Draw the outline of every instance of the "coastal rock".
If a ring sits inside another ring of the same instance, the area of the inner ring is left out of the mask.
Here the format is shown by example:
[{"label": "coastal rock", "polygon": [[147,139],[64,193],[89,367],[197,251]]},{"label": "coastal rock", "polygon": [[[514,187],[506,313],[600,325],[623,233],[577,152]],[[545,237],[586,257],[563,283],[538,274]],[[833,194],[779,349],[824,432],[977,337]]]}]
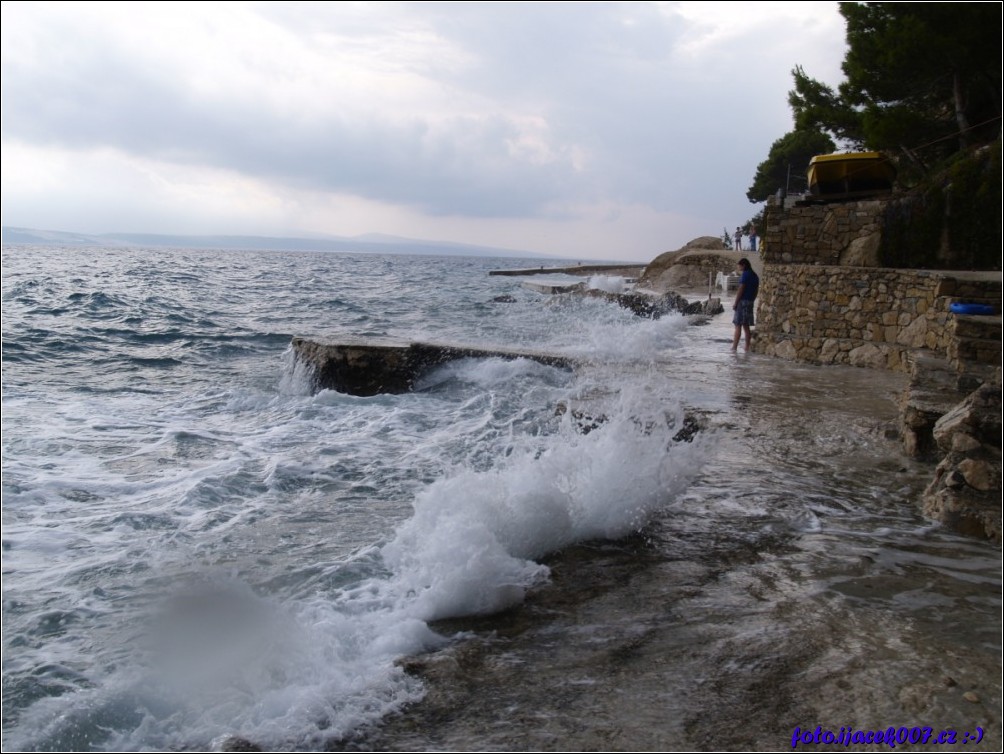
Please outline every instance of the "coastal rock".
[{"label": "coastal rock", "polygon": [[934,426],[933,435],[939,447],[946,452],[952,451],[957,436],[970,437],[981,443],[1000,446],[1002,428],[1001,419],[1001,391],[999,386],[986,385],[972,393],[961,403],[941,417]]},{"label": "coastal rock", "polygon": [[[958,391],[956,387],[958,376],[949,361],[922,354],[915,354],[912,358],[911,380],[908,388],[902,396],[900,407],[900,432],[907,455],[915,458],[936,461],[952,449],[953,438],[972,432],[972,428],[958,427],[955,422],[965,422],[968,415],[963,409],[966,393]],[[935,427],[941,422],[938,434],[942,437],[941,448],[935,434]]]},{"label": "coastal rock", "polygon": [[599,298],[616,303],[641,317],[654,319],[658,319],[668,313],[681,311],[687,307],[689,302],[683,297],[671,292],[661,295],[648,295],[639,292],[619,293],[611,293],[595,289],[586,292],[587,296]]},{"label": "coastal rock", "polygon": [[720,313],[724,310],[719,299],[710,297],[706,300],[690,302],[682,296],[671,291],[660,295],[641,292],[613,293],[592,289],[585,292],[585,295],[613,302],[633,312],[640,317],[656,319],[673,312],[678,312],[684,315],[711,315]]},{"label": "coastal rock", "polygon": [[1001,468],[1001,385],[983,385],[972,393],[960,404],[943,415],[935,424],[933,435],[938,448],[946,454],[936,469],[935,477],[922,496],[922,505],[924,513],[962,532],[1001,542],[1002,536]]},{"label": "coastal rock", "polygon": [[243,737],[237,736],[227,736],[219,745],[219,749],[224,752],[258,752],[265,751],[260,746]]},{"label": "coastal rock", "polygon": [[724,307],[719,297],[709,297],[708,299],[691,303],[683,310],[683,314],[688,315],[694,315],[698,314],[710,316],[720,314],[724,312]]},{"label": "coastal rock", "polygon": [[[679,423],[675,415],[665,414],[666,427],[671,430],[678,429],[672,438],[672,442],[692,442],[697,433],[707,427],[707,417],[688,412]],[[596,413],[580,408],[572,408],[565,402],[561,402],[556,406],[555,415],[562,416],[570,412],[572,420],[577,431],[585,435],[597,429],[608,421],[608,417],[602,413]],[[645,434],[649,433],[654,427],[646,425]]]},{"label": "coastal rock", "polygon": [[958,470],[962,475],[967,485],[977,490],[985,492],[1000,486],[999,474],[988,461],[967,458],[959,463]]},{"label": "coastal rock", "polygon": [[960,432],[952,437],[950,452],[965,453],[980,448],[980,442],[970,435]]},{"label": "coastal rock", "polygon": [[714,280],[718,272],[734,272],[737,262],[746,253],[730,251],[724,248],[721,238],[704,236],[692,240],[680,249],[663,253],[655,258],[645,269],[638,281],[638,287],[657,293],[664,293],[674,290],[704,290],[708,285],[710,280]]}]

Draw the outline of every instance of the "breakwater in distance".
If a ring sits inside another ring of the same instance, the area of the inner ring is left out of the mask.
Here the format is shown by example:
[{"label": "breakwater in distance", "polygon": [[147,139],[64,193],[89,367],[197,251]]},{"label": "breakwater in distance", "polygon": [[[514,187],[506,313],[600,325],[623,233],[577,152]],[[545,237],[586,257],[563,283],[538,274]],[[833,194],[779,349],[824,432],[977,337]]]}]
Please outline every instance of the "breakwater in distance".
[{"label": "breakwater in distance", "polygon": [[603,275],[614,275],[631,278],[638,277],[645,268],[644,264],[631,264],[617,263],[584,265],[580,263],[575,265],[557,266],[517,267],[502,269],[492,269],[487,272],[491,276],[498,276],[521,277],[545,274],[562,274],[578,276]]},{"label": "breakwater in distance", "polygon": [[[938,730],[986,731],[972,751],[1000,747],[1000,548],[947,531],[921,515],[915,502],[931,470],[903,456],[894,428],[904,375],[731,354],[728,317],[644,319],[599,297],[543,297],[489,271],[519,265],[517,260],[225,251],[5,247],[3,251],[4,748],[31,750],[231,749],[244,740],[265,749],[776,749],[790,747],[794,730],[928,726]],[[590,365],[570,372],[529,360],[461,359],[429,371],[407,393],[358,396],[314,388],[289,347],[294,337],[452,342],[549,352]],[[605,421],[588,432],[561,405],[591,406]],[[687,441],[676,438],[683,415],[700,415],[703,429]]]}]

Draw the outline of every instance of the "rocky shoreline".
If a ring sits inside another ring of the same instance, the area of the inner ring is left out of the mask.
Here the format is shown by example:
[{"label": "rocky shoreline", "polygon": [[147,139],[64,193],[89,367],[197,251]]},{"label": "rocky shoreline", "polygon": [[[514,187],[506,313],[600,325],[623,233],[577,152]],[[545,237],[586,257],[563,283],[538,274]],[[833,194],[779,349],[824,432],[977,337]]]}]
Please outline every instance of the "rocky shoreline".
[{"label": "rocky shoreline", "polygon": [[938,418],[931,429],[931,435],[938,450],[943,455],[934,472],[934,478],[923,494],[921,503],[924,514],[963,533],[986,538],[1000,545],[1002,538],[1001,480],[1001,389],[999,385],[985,384],[975,390],[960,403]]},{"label": "rocky shoreline", "polygon": [[[979,724],[987,735],[974,750],[1000,749],[1000,683],[997,675],[999,628],[989,591],[994,548],[979,540],[992,536],[993,515],[974,514],[974,490],[994,502],[993,482],[999,491],[1000,386],[986,385],[965,407],[950,368],[945,374],[955,393],[930,384],[936,365],[919,360],[913,379],[897,372],[766,361],[756,353],[722,359],[731,324],[720,317],[707,319],[706,365],[688,364],[685,380],[707,383],[723,394],[709,401],[721,444],[730,447],[690,497],[639,535],[615,542],[585,542],[545,558],[553,580],[530,594],[524,603],[499,614],[439,622],[433,629],[460,639],[446,649],[399,661],[401,671],[421,679],[428,695],[375,726],[326,742],[331,751],[436,750],[773,750],[789,739],[795,724],[852,724],[862,729],[924,719],[945,728]],[[902,415],[920,407],[921,384],[934,396],[907,433]],[[254,744],[236,737],[222,744],[226,750],[254,750]],[[703,277],[702,251],[692,249],[685,258]],[[948,514],[944,528],[925,525],[920,513],[933,517]],[[922,507],[929,496],[941,509]]]},{"label": "rocky shoreline", "polygon": [[[905,454],[936,465],[931,484],[917,503],[926,515],[958,531],[1002,543],[1001,469],[1001,367],[987,368],[985,355],[979,361],[959,355],[951,362],[937,357],[936,353],[915,344],[892,362],[884,358],[851,360],[856,366],[885,369],[908,362],[912,367],[911,380],[900,400],[899,430]],[[560,273],[584,276],[602,272],[612,275],[639,275],[632,290],[616,293],[581,286],[542,286],[538,290],[559,295],[591,296],[615,303],[642,317],[655,319],[675,311],[686,315],[714,316],[725,311],[720,298],[712,295],[716,276],[733,272],[739,258],[749,258],[755,270],[763,275],[764,260],[755,254],[724,250],[720,239],[708,236],[695,239],[678,250],[664,253],[643,268],[596,265],[492,271],[492,275],[526,275]],[[346,384],[364,383],[372,386],[368,394],[381,391],[389,380],[382,366],[389,358],[375,346],[379,353],[333,360],[326,357],[317,374],[332,372],[334,360],[341,364],[335,372],[361,362],[372,375],[353,376]],[[956,342],[956,328],[947,327],[951,313],[937,314],[945,333],[940,340],[920,339],[919,345],[936,342],[941,350],[963,350]],[[799,353],[763,348],[762,330],[754,327],[754,350],[799,361]],[[708,299],[691,301],[677,291],[699,289],[708,285]],[[462,346],[436,355],[433,360],[450,358],[449,353],[467,353]],[[409,374],[433,357],[409,360]],[[808,357],[813,361],[826,347],[817,345]],[[782,319],[774,312],[767,319],[769,328]],[[898,314],[876,309],[883,321]],[[391,381],[407,389],[408,379]],[[890,271],[890,286],[895,284],[895,271]],[[760,327],[764,320],[761,300]],[[999,332],[1000,317],[995,318]]]},{"label": "rocky shoreline", "polygon": [[[907,303],[919,310],[907,319],[912,324],[903,331],[913,339],[904,340],[895,298],[886,292],[898,285],[902,271],[889,270],[877,298],[888,297],[891,301],[863,318],[859,329],[893,332],[898,350],[890,360],[883,351],[888,334],[879,345],[831,340],[851,356],[849,363],[862,367],[883,369],[911,367],[911,380],[900,401],[901,411],[899,427],[906,455],[936,464],[933,480],[918,503],[924,514],[958,531],[1002,543],[1001,467],[1002,447],[1000,337],[1001,317],[964,317],[926,305],[914,290]],[[823,268],[803,265],[796,270],[797,277],[767,287],[769,315],[764,317],[763,300],[754,334],[754,350],[776,357],[820,363],[841,363],[835,358],[826,359],[827,340],[805,347],[805,354],[764,343],[762,327],[782,327],[785,333],[796,328],[776,310],[782,302],[770,294],[778,288],[790,299],[808,296],[807,306],[818,305],[819,312],[806,309],[809,320],[846,316],[838,308],[841,303],[849,304],[858,319],[871,301],[854,308],[854,292],[828,306],[834,275],[846,278],[864,301],[861,282],[850,275],[850,268]],[[717,273],[733,271],[739,258],[748,257],[757,273],[764,277],[764,258],[723,249],[720,239],[701,236],[678,250],[658,255],[639,277],[637,290],[656,298],[684,286],[698,287]],[[1000,273],[939,273],[946,278],[951,274],[963,282],[940,283],[939,289],[958,294],[961,286],[970,297],[998,288],[995,305],[999,310]],[[871,224],[866,234],[848,225],[844,236],[832,241],[822,252],[839,259],[841,247],[848,248],[848,264],[861,264],[857,252],[865,239],[874,248],[879,231]],[[924,326],[934,316],[945,333],[932,341],[933,326]],[[940,358],[926,346],[934,345],[950,357]],[[826,276],[806,273],[824,269]],[[996,333],[996,345],[986,333]],[[777,276],[777,265],[767,271]]]},{"label": "rocky shoreline", "polygon": [[[987,733],[975,750],[995,751],[1000,743],[999,687],[993,643],[962,635],[955,623],[979,624],[985,618],[962,617],[963,608],[924,601],[952,598],[969,603],[991,598],[984,584],[927,586],[923,560],[912,560],[911,546],[943,571],[966,538],[928,536],[918,514],[901,518],[895,509],[909,508],[907,489],[922,490],[923,465],[898,459],[894,396],[906,378],[886,371],[870,380],[866,371],[781,364],[776,370],[760,357],[740,355],[723,363],[711,357],[719,388],[733,396],[714,420],[726,434],[718,442],[734,447],[706,474],[700,489],[640,534],[617,542],[585,542],[546,557],[552,580],[529,594],[525,602],[503,613],[441,621],[433,629],[461,639],[443,650],[400,661],[401,670],[422,680],[428,695],[373,727],[327,744],[330,751],[776,750],[789,741],[795,725],[851,725],[864,729],[923,719],[952,729],[978,723]],[[889,492],[853,504],[872,509],[856,526],[847,520],[861,513],[832,508],[820,530],[811,527],[812,475],[839,470],[830,482]],[[847,441],[833,457],[860,452],[863,466],[853,479],[839,459],[827,472],[814,438],[831,438],[837,427],[847,428]],[[805,385],[822,403],[786,398],[805,374],[816,374],[820,386]],[[732,327],[721,317],[709,322],[709,344],[720,340]],[[729,475],[748,445],[758,457],[747,468]],[[793,529],[783,521],[803,509],[809,517],[806,527]],[[821,412],[811,427],[800,426],[807,409]],[[911,545],[886,533],[911,530]],[[745,502],[732,508],[727,501],[735,495]],[[926,594],[910,605],[914,589]],[[721,505],[702,503],[717,494]],[[772,493],[757,487],[768,479]],[[774,475],[795,473],[780,483]],[[743,478],[750,491],[733,485]],[[893,481],[875,485],[876,475]]]}]

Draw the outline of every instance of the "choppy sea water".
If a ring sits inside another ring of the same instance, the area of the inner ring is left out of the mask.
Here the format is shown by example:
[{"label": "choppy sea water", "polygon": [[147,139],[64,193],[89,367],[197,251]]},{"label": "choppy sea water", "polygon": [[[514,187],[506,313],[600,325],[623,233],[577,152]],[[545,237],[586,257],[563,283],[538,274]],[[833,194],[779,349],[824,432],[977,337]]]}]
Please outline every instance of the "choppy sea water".
[{"label": "choppy sea water", "polygon": [[[3,748],[38,750],[187,750],[224,746],[232,735],[266,748],[559,749],[789,748],[793,728],[933,727],[986,733],[972,748],[997,748],[1000,741],[1000,549],[947,532],[919,516],[915,503],[932,469],[904,460],[891,433],[902,377],[863,370],[807,367],[728,352],[731,328],[724,315],[700,326],[679,316],[645,321],[605,301],[537,294],[488,270],[525,264],[525,260],[179,250],[3,248]],[[459,361],[428,374],[413,394],[364,398],[311,390],[288,349],[291,336],[388,338],[551,350],[578,357],[577,371],[492,359]],[[690,442],[675,439],[685,413],[700,416],[707,427]],[[571,404],[604,419],[591,432],[557,406]]]}]

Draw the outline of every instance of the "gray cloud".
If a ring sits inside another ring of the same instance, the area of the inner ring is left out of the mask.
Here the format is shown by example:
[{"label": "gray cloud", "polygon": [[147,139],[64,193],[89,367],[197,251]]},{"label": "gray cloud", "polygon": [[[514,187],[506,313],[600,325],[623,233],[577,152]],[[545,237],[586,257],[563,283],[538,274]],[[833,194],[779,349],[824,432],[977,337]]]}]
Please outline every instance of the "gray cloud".
[{"label": "gray cloud", "polygon": [[534,215],[543,204],[576,193],[573,171],[567,161],[535,164],[512,157],[506,145],[520,136],[511,120],[496,112],[482,116],[450,115],[433,123],[419,114],[404,121],[349,112],[304,124],[295,113],[264,109],[246,95],[212,101],[195,97],[184,82],[165,76],[161,71],[140,65],[123,49],[72,38],[63,42],[74,48],[73,66],[50,67],[48,61],[4,61],[3,136],[30,143],[81,149],[108,147],[145,157],[225,168],[302,188],[350,192],[372,199],[408,204],[436,214],[455,213],[489,217]]},{"label": "gray cloud", "polygon": [[[795,57],[779,53],[799,32],[789,24],[742,31],[730,44],[690,50],[702,31],[670,6],[647,3],[285,3],[211,7],[233,13],[189,20],[190,6],[178,6],[177,23],[164,30],[126,12],[104,10],[104,18],[89,6],[4,6],[2,129],[5,142],[83,151],[104,149],[176,165],[222,169],[280,188],[349,195],[412,208],[425,215],[479,218],[569,218],[577,205],[638,206],[732,224],[753,213],[743,195],[757,164],[790,124],[785,98]],[[173,46],[166,44],[179,31],[185,35]]]}]

